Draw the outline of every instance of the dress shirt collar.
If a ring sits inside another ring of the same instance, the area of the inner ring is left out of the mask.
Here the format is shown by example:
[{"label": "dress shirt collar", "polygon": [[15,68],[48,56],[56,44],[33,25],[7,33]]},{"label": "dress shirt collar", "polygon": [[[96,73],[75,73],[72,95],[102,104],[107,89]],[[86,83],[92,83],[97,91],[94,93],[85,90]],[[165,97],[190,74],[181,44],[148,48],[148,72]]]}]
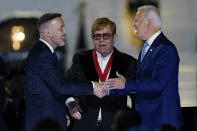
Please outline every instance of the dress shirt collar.
[{"label": "dress shirt collar", "polygon": [[[103,73],[106,67],[106,66],[113,52],[109,54],[108,56],[105,57],[102,57],[102,55],[100,53],[96,51],[97,54],[97,60],[98,60],[99,65],[102,72]],[[108,79],[109,73],[108,73],[108,76],[107,77]],[[110,71],[109,72],[110,72]]]},{"label": "dress shirt collar", "polygon": [[96,50],[97,55],[97,59],[100,60],[104,60],[102,61],[107,60],[108,61],[111,56],[113,52],[113,51],[107,56],[106,57],[102,57],[102,55],[98,52]]},{"label": "dress shirt collar", "polygon": [[156,38],[161,32],[161,30],[160,30],[157,32],[149,38],[146,42],[147,42],[149,46],[151,46],[153,42]]},{"label": "dress shirt collar", "polygon": [[48,46],[51,52],[54,53],[54,50],[52,46],[47,42],[41,38],[39,40],[43,42],[44,44]]}]

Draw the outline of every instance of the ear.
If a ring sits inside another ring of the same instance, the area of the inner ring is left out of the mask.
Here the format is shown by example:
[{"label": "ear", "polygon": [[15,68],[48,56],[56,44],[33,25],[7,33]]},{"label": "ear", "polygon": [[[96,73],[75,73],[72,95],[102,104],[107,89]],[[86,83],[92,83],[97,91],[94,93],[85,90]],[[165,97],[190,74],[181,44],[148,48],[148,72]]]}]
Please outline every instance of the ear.
[{"label": "ear", "polygon": [[113,40],[115,43],[117,36],[117,34],[114,34],[113,36]]},{"label": "ear", "polygon": [[152,19],[148,19],[147,22],[148,25],[151,25],[152,23]]},{"label": "ear", "polygon": [[49,37],[51,37],[51,31],[48,29],[46,29],[46,35]]}]

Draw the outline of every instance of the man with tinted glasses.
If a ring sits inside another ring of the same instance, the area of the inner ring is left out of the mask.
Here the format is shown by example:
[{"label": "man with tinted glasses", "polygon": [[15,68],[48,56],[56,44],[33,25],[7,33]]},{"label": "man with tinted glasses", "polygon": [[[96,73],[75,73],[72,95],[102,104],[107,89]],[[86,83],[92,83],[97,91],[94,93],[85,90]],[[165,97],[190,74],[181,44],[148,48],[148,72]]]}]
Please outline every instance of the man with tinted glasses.
[{"label": "man with tinted glasses", "polygon": [[[136,59],[126,54],[120,52],[114,47],[114,43],[116,39],[116,24],[107,18],[99,18],[94,21],[92,28],[92,38],[94,45],[94,49],[82,52],[74,55],[73,62],[72,66],[68,72],[68,77],[69,75],[70,80],[79,81],[96,81],[105,82],[106,79],[116,77],[116,71],[120,72],[127,78],[131,78],[134,72],[136,65]],[[66,103],[67,103],[71,116],[75,118],[74,123],[73,131],[110,131],[112,124],[114,116],[118,110],[124,109],[127,105],[127,99],[126,95],[124,96],[115,97],[111,98],[107,96],[101,99],[99,99],[93,96],[80,96],[73,98],[68,99]]]}]

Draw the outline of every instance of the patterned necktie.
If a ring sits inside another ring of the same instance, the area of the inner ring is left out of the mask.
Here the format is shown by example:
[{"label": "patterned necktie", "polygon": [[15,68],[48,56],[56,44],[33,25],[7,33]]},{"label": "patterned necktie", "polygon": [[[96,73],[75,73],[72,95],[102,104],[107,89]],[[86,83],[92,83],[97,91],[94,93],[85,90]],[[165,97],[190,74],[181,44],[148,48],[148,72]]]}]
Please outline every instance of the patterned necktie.
[{"label": "patterned necktie", "polygon": [[144,57],[146,52],[145,51],[145,50],[148,45],[147,41],[146,43],[145,41],[143,48],[142,47],[141,58],[141,63]]}]

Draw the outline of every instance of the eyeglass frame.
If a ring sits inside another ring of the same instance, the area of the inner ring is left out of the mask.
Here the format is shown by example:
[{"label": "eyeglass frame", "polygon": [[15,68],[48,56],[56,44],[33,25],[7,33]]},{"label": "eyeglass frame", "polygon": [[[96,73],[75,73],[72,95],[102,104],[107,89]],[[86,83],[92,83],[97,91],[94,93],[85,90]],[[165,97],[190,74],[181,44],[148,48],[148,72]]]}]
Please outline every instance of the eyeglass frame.
[{"label": "eyeglass frame", "polygon": [[[114,34],[114,33],[109,34],[111,33],[104,33],[102,34],[92,34],[92,39],[95,40],[101,40],[101,39],[105,40],[109,40]],[[95,35],[100,35],[100,38],[99,39],[95,39]],[[108,35],[110,37],[108,38],[104,38],[104,35]]]}]

